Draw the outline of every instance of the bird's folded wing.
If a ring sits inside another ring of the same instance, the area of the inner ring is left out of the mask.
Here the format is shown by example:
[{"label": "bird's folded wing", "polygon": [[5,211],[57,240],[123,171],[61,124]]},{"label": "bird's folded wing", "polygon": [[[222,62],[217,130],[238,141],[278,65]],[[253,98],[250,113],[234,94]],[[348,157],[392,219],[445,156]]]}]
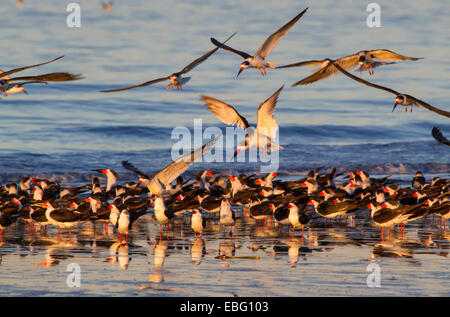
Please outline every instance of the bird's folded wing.
[{"label": "bird's folded wing", "polygon": [[205,103],[206,107],[214,114],[224,123],[231,125],[235,125],[242,128],[247,129],[249,125],[246,119],[237,112],[235,108],[230,105],[223,102],[217,99],[206,96],[201,96],[201,100]]},{"label": "bird's folded wing", "polygon": [[307,7],[305,10],[304,10],[291,20],[276,31],[267,38],[261,46],[260,46],[255,55],[258,55],[264,58],[268,55],[271,51],[288,32],[293,25],[301,18],[308,9]]}]

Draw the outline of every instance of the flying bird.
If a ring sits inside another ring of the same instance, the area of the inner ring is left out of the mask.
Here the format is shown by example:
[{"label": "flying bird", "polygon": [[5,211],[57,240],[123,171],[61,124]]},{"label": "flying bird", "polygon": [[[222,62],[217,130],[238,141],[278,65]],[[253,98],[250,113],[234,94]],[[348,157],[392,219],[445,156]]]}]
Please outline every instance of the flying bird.
[{"label": "flying bird", "polygon": [[172,181],[182,174],[198,159],[206,154],[213,146],[217,139],[217,137],[204,145],[200,148],[195,150],[188,154],[181,157],[174,161],[162,170],[151,177],[148,176],[135,167],[134,165],[127,161],[122,161],[123,167],[139,175],[142,182],[149,190],[151,195],[163,195],[166,191],[166,189]]},{"label": "flying bird", "polygon": [[440,143],[445,145],[450,146],[450,140],[449,140],[443,136],[443,135],[439,128],[435,127],[433,127],[432,132],[432,136]]},{"label": "flying bird", "polygon": [[305,85],[321,80],[336,74],[340,71],[332,65],[337,64],[346,70],[351,69],[359,65],[359,69],[360,73],[365,67],[371,76],[374,74],[373,69],[382,65],[394,63],[395,61],[412,60],[418,60],[423,58],[407,57],[385,49],[377,49],[375,50],[366,50],[360,51],[352,55],[347,56],[334,60],[329,59],[329,58],[321,60],[310,60],[287,65],[279,66],[276,68],[286,68],[306,66],[313,66],[320,65],[320,67],[314,70],[314,73],[307,77],[293,84],[292,86]]},{"label": "flying bird", "polygon": [[0,91],[4,93],[3,94],[5,97],[10,94],[13,94],[22,92],[26,94],[28,94],[28,93],[23,86],[23,85],[33,83],[38,83],[47,84],[47,82],[37,81],[33,81],[17,83],[13,84],[8,82],[5,80],[0,80]]},{"label": "flying bird", "polygon": [[[64,55],[51,60],[41,63],[28,66],[21,67],[6,71],[0,70],[0,92],[3,92],[5,96],[11,94],[22,92],[27,93],[23,86],[24,84],[35,83],[42,83],[47,84],[47,82],[69,81],[83,78],[81,74],[73,74],[65,72],[57,72],[31,76],[24,76],[12,78],[8,76],[17,72],[51,63],[64,57]],[[18,81],[22,81],[23,82],[15,83]]]},{"label": "flying bird", "polygon": [[349,73],[345,70],[337,63],[333,65],[345,75],[355,80],[368,86],[383,90],[391,93],[396,95],[395,103],[392,112],[393,112],[398,105],[405,106],[405,111],[407,111],[407,107],[410,106],[410,110],[412,113],[412,108],[415,104],[415,106],[422,107],[441,115],[450,118],[450,112],[436,108],[423,101],[416,98],[410,95],[406,94],[402,94],[392,89],[371,83]]},{"label": "flying bird", "polygon": [[246,129],[246,134],[245,141],[239,144],[233,156],[233,158],[241,151],[247,150],[251,147],[256,146],[262,149],[266,152],[266,148],[269,152],[272,148],[280,150],[284,148],[272,142],[278,131],[278,125],[273,115],[277,102],[279,96],[284,86],[282,86],[270,97],[262,103],[260,105],[257,112],[257,124],[256,128],[253,132],[246,118],[240,115],[234,107],[217,99],[206,96],[201,96],[201,100],[205,103],[207,108],[220,120],[224,123]]},{"label": "flying bird", "polygon": [[113,0],[108,1],[110,2],[101,2],[101,5],[104,12],[110,12],[112,7],[114,3]]},{"label": "flying bird", "polygon": [[276,67],[276,63],[267,62],[265,59],[269,54],[272,50],[279,42],[288,32],[293,25],[301,18],[308,8],[304,10],[291,20],[275,32],[269,36],[259,48],[253,56],[245,52],[237,50],[218,41],[214,38],[211,38],[211,42],[215,45],[223,49],[231,52],[241,56],[245,61],[241,63],[241,67],[236,77],[245,69],[250,67],[257,68],[260,72],[262,76],[266,76],[266,68],[270,68],[272,69]]},{"label": "flying bird", "polygon": [[[170,80],[170,84],[166,85],[166,89],[175,89],[173,88],[181,89],[183,85],[189,81],[191,77],[182,77],[182,75],[190,71],[203,62],[214,53],[219,49],[216,47],[195,60],[178,72],[172,74],[168,76],[159,78],[145,82],[144,83],[128,87],[109,90],[101,90],[101,92],[114,92],[123,91],[146,86],[163,81]],[[227,39],[224,41],[226,42],[233,37],[237,33],[235,32]]]}]

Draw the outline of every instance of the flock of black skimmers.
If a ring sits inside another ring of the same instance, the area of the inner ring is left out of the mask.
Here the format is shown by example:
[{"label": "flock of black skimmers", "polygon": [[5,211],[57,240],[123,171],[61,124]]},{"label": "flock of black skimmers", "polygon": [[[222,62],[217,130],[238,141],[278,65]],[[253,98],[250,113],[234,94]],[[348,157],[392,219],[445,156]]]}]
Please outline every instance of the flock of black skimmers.
[{"label": "flock of black skimmers", "polygon": [[[106,176],[106,184],[102,185],[95,173],[91,183],[74,187],[66,187],[46,179],[23,177],[20,182],[7,184],[0,189],[0,226],[1,232],[18,221],[24,221],[31,228],[46,234],[47,225],[59,227],[58,238],[62,229],[68,229],[70,237],[72,227],[91,222],[103,222],[107,233],[110,226],[114,227],[121,242],[127,243],[128,235],[135,221],[141,216],[151,214],[160,224],[160,239],[165,229],[177,217],[190,217],[191,228],[195,236],[203,234],[206,219],[216,218],[230,236],[237,217],[253,218],[263,226],[273,222],[279,225],[292,226],[294,237],[296,228],[301,229],[301,235],[311,221],[344,220],[354,222],[354,216],[371,218],[374,225],[381,228],[381,238],[384,239],[384,228],[388,228],[388,238],[392,227],[398,225],[402,235],[407,224],[429,216],[439,216],[445,231],[446,219],[450,217],[450,180],[438,177],[427,181],[421,172],[417,172],[410,186],[400,186],[386,177],[375,179],[366,172],[359,170],[352,171],[347,175],[336,174],[336,169],[321,174],[320,169],[311,170],[305,178],[294,180],[277,180],[277,173],[270,173],[261,176],[245,175],[234,176],[211,170],[201,171],[189,180],[184,180],[182,176],[178,176],[175,184],[166,186],[164,192],[155,194],[152,183],[162,174],[168,174],[182,162],[175,162],[150,178],[127,161],[122,161],[123,167],[136,173],[137,180],[120,184],[117,180],[117,172],[112,169],[93,170]],[[336,183],[336,178],[341,176],[342,181]]]},{"label": "flock of black skimmers", "polygon": [[[275,180],[277,173],[270,173],[262,177],[243,175],[233,176],[205,170],[191,181],[184,181],[181,175],[199,158],[212,148],[216,140],[212,141],[173,162],[153,176],[148,176],[128,161],[121,162],[124,168],[135,173],[139,178],[138,182],[116,184],[117,173],[111,169],[96,170],[107,176],[107,185],[102,187],[98,177],[94,177],[91,184],[69,188],[48,180],[29,177],[22,178],[18,185],[14,183],[5,185],[0,191],[1,202],[0,227],[2,231],[18,220],[44,228],[48,225],[59,227],[58,235],[66,227],[71,235],[71,228],[87,221],[105,221],[105,229],[111,224],[117,229],[120,239],[126,239],[134,221],[143,215],[152,212],[161,225],[168,225],[174,217],[182,217],[190,211],[192,231],[201,236],[204,228],[203,221],[206,214],[217,215],[222,226],[232,228],[236,217],[244,215],[265,222],[269,219],[279,223],[293,226],[293,235],[296,227],[302,229],[311,219],[345,217],[368,209],[374,224],[383,228],[401,225],[401,231],[407,223],[431,215],[437,215],[445,219],[450,216],[449,199],[449,179],[434,178],[428,184],[419,172],[410,187],[404,187],[391,183],[389,178],[373,179],[365,171],[354,171],[349,175],[350,179],[339,186],[335,185],[335,168],[326,175],[313,170],[305,179],[294,181]],[[233,53],[243,58],[237,77],[247,68],[256,68],[265,77],[267,69],[320,65],[318,69],[306,78],[296,82],[292,86],[311,84],[336,74],[341,73],[363,84],[392,93],[396,96],[394,109],[399,105],[412,110],[413,106],[423,107],[439,115],[450,117],[449,112],[432,106],[410,95],[368,82],[347,71],[359,66],[359,72],[366,70],[372,75],[376,67],[406,60],[415,61],[421,58],[404,56],[386,49],[363,50],[351,55],[336,59],[311,60],[280,66],[265,60],[272,50],[305,13],[305,9],[268,37],[253,55],[227,45],[235,33],[222,42],[214,38],[209,39],[215,47],[177,72],[136,85],[106,90],[101,92],[119,92],[145,86],[168,80],[167,89],[179,89],[191,79],[183,76],[205,61],[219,49]],[[226,124],[245,128],[248,132],[245,142],[237,147],[236,153],[255,146],[269,150],[282,150],[272,140],[279,127],[273,115],[282,86],[259,106],[257,128],[251,133],[249,123],[233,106],[212,97],[200,96],[207,108]],[[45,62],[0,72],[0,89],[5,96],[26,91],[23,85],[77,80],[82,78],[81,74],[61,72],[19,77],[10,77],[13,73],[55,62],[62,56]],[[450,145],[448,141],[436,127],[432,134],[440,143]]]}]

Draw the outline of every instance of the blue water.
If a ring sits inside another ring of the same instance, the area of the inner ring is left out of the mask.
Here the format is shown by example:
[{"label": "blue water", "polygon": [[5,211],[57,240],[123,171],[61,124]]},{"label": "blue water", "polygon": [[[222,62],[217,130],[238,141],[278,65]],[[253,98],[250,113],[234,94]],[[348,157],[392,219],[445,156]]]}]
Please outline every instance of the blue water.
[{"label": "blue water", "polygon": [[[381,7],[381,28],[369,28],[366,24],[368,1],[350,0],[280,1],[116,0],[110,13],[102,12],[100,1],[74,0],[81,5],[81,28],[69,28],[66,24],[68,0],[24,0],[25,5],[19,8],[11,1],[3,1],[0,11],[2,18],[2,57],[0,69],[8,69],[40,62],[64,55],[60,61],[20,73],[26,75],[63,71],[83,74],[85,79],[74,82],[27,86],[29,95],[18,94],[0,98],[0,183],[17,182],[21,175],[47,177],[64,185],[90,182],[94,173],[91,169],[110,168],[117,170],[119,182],[135,180],[137,176],[123,169],[120,162],[127,159],[145,172],[154,173],[172,161],[171,148],[178,140],[171,137],[174,127],[185,127],[194,134],[194,120],[201,120],[204,128],[218,127],[225,133],[225,126],[200,102],[200,95],[207,95],[231,104],[254,126],[258,105],[284,84],[275,112],[280,129],[279,179],[298,178],[313,168],[337,168],[338,174],[360,168],[374,175],[391,175],[391,180],[409,185],[413,174],[420,169],[428,180],[434,175],[450,177],[450,148],[437,143],[430,135],[435,125],[450,139],[449,119],[419,108],[407,113],[401,108],[391,113],[395,96],[360,84],[340,75],[306,86],[292,88],[291,84],[309,75],[311,67],[270,70],[264,79],[255,69],[247,69],[236,79],[242,58],[220,50],[188,74],[193,78],[179,91],[166,91],[163,83],[114,94],[105,94],[98,91],[133,85],[176,72],[213,47],[208,38],[224,39],[237,30],[229,45],[253,54],[267,36],[306,7],[308,11],[271,53],[267,59],[281,65],[310,59],[337,58],[365,49],[385,48],[405,55],[425,58],[419,61],[399,63],[376,68],[374,77],[363,72],[363,78],[414,96],[449,112],[450,4],[445,1],[376,1]],[[355,295],[360,296],[449,296],[448,262],[449,234],[432,216],[407,225],[406,237],[393,228],[389,241],[384,241],[365,213],[351,225],[344,222],[323,223],[319,220],[295,235],[279,227],[261,228],[253,219],[240,217],[232,237],[224,234],[216,219],[210,219],[203,239],[195,239],[187,218],[179,217],[159,241],[159,224],[150,213],[133,226],[128,245],[120,244],[113,227],[106,234],[101,223],[88,228],[83,224],[73,229],[72,240],[63,232],[62,239],[55,236],[58,228],[50,226],[48,233],[30,232],[21,221],[5,230],[0,245],[0,295],[5,296],[295,296]],[[206,168],[222,170],[226,173],[258,173],[262,164],[257,162],[203,162],[192,166],[187,175]],[[367,288],[367,265],[374,261],[382,267],[382,288]],[[66,284],[68,264],[79,263],[82,269],[82,288],[71,288]],[[217,260],[217,255],[230,253],[245,259]],[[259,260],[248,260],[245,256],[257,256]]]},{"label": "blue water", "polygon": [[[129,176],[119,163],[125,158],[145,170],[155,172],[171,162],[172,131],[175,126],[184,126],[193,131],[195,119],[201,119],[204,126],[226,127],[204,107],[199,98],[200,94],[212,96],[231,104],[252,123],[256,124],[256,110],[259,104],[285,83],[275,113],[280,129],[280,143],[285,149],[280,152],[280,172],[288,174],[302,173],[317,166],[336,167],[342,171],[359,167],[376,174],[411,174],[420,169],[429,174],[449,174],[450,149],[437,143],[431,136],[431,128],[437,125],[446,136],[450,136],[449,119],[416,107],[412,113],[398,109],[392,114],[394,96],[365,86],[339,75],[307,86],[289,87],[292,83],[308,75],[311,67],[270,70],[264,79],[255,69],[247,69],[236,79],[241,59],[236,55],[220,50],[191,72],[192,80],[179,91],[166,91],[163,83],[114,94],[103,94],[98,90],[127,86],[169,74],[180,69],[212,47],[208,37],[224,38],[235,31],[239,31],[229,44],[252,54],[268,35],[305,7],[310,9],[272,52],[267,60],[283,64],[310,59],[345,56],[362,49],[386,48],[409,56],[426,57],[421,61],[399,63],[378,68],[369,80],[413,95],[448,112],[449,70],[448,62],[450,5],[437,1],[401,1],[394,3],[381,0],[381,28],[366,27],[366,1],[311,1],[293,2],[266,1],[258,7],[254,2],[233,1],[208,3],[201,1],[116,1],[112,11],[106,14],[95,1],[78,1],[81,7],[81,28],[66,27],[66,3],[57,0],[40,2],[29,0],[22,9],[11,4],[1,7],[5,48],[1,67],[5,69],[39,62],[64,54],[64,58],[54,63],[22,73],[33,74],[55,71],[67,71],[84,74],[85,79],[75,82],[28,86],[29,95],[12,95],[1,99],[0,182],[15,181],[19,175],[45,175],[65,181],[80,182],[90,179],[91,168],[109,167]],[[253,171],[258,169],[258,164],[217,163],[206,166],[226,170]],[[195,164],[191,171],[204,169],[206,164]]]}]

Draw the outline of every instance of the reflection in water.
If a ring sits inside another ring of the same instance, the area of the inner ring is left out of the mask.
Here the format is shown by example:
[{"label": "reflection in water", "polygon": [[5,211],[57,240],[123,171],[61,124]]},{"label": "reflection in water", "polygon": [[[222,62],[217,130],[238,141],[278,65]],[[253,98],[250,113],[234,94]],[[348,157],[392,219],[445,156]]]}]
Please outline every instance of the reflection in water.
[{"label": "reflection in water", "polygon": [[202,239],[197,238],[192,242],[191,249],[191,253],[192,261],[195,266],[198,266],[201,262],[206,253],[205,241]]},{"label": "reflection in water", "polygon": [[168,247],[168,241],[164,240],[158,240],[156,244],[155,245],[153,253],[154,265],[152,274],[148,275],[147,281],[157,283],[161,283],[164,281],[163,272],[163,268],[164,262],[166,255],[166,251]]},{"label": "reflection in water", "polygon": [[[394,228],[388,241],[382,241],[379,232],[379,228],[373,227],[370,222],[361,222],[356,226],[342,222],[325,222],[321,219],[316,219],[310,222],[302,235],[300,231],[292,238],[292,231],[282,226],[274,226],[259,224],[252,220],[247,220],[238,212],[238,220],[231,236],[221,231],[218,217],[209,216],[202,239],[195,237],[189,222],[180,219],[163,232],[159,240],[159,224],[150,216],[142,218],[136,228],[130,232],[129,244],[121,243],[114,228],[106,236],[102,228],[79,226],[70,235],[55,236],[56,229],[50,227],[47,233],[28,232],[25,226],[18,225],[8,229],[0,246],[0,264],[4,269],[9,257],[19,254],[21,261],[28,261],[27,257],[41,257],[39,261],[31,260],[38,267],[59,267],[81,259],[93,262],[99,267],[107,263],[116,264],[110,266],[108,270],[129,270],[134,265],[132,259],[141,257],[148,258],[152,268],[138,289],[159,292],[180,292],[180,288],[170,283],[179,276],[178,266],[182,270],[188,270],[187,264],[202,268],[199,273],[219,267],[229,269],[270,270],[272,260],[285,262],[288,269],[303,266],[316,257],[326,256],[332,264],[333,256],[345,248],[359,250],[357,261],[361,261],[361,252],[367,252],[371,258],[381,261],[388,258],[395,259],[407,259],[417,263],[424,262],[423,258],[417,259],[416,255],[423,255],[447,257],[450,246],[450,236],[446,231],[439,229],[438,223],[434,224],[424,221],[411,224],[405,234]],[[175,254],[177,261],[171,263],[171,271],[165,271],[166,257]],[[142,270],[141,266],[135,265],[132,270]],[[152,236],[158,238],[151,242]]]}]

